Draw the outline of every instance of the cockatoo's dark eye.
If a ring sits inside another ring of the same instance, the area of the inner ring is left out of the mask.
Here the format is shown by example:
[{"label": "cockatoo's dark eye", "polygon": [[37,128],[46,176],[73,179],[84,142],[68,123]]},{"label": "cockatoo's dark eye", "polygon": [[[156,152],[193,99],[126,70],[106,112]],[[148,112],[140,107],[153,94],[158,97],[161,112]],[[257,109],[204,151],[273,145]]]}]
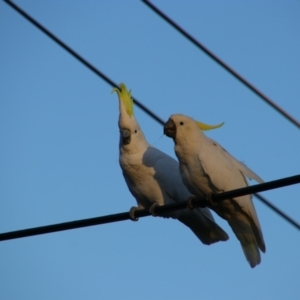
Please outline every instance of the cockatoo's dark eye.
[{"label": "cockatoo's dark eye", "polygon": [[184,125],[184,122],[181,121],[180,124],[181,126]]},{"label": "cockatoo's dark eye", "polygon": [[137,133],[137,130],[133,131],[136,133]]}]

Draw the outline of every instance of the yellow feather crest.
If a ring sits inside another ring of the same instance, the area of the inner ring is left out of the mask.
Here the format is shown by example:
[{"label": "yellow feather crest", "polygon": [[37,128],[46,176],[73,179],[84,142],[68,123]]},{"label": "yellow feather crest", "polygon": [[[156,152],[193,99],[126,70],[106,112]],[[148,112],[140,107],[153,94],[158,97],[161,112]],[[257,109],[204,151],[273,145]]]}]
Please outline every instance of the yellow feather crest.
[{"label": "yellow feather crest", "polygon": [[119,88],[116,87],[112,89],[112,93],[115,92],[118,94],[120,100],[123,101],[126,111],[130,117],[131,116],[134,114],[133,107],[133,100],[131,96],[131,90],[128,91],[125,84],[124,83],[120,83],[122,84],[119,84]]},{"label": "yellow feather crest", "polygon": [[200,129],[205,131],[208,130],[215,129],[220,127],[223,126],[224,122],[221,123],[217,125],[209,125],[196,121],[197,124]]}]

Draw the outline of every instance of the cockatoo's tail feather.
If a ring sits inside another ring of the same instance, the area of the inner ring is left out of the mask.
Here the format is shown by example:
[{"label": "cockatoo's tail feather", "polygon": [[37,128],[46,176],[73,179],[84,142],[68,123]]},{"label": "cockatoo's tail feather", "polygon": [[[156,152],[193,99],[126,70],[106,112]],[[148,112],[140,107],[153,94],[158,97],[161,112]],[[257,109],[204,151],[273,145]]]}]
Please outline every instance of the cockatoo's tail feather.
[{"label": "cockatoo's tail feather", "polygon": [[119,86],[119,88],[114,88],[113,87],[112,92],[116,92],[118,94],[119,98],[123,103],[125,107],[127,114],[130,116],[134,115],[133,104],[133,100],[131,96],[131,91],[132,90],[128,91],[125,84],[123,83],[122,82]]},{"label": "cockatoo's tail feather", "polygon": [[221,123],[217,125],[210,125],[202,123],[203,122],[196,121],[197,124],[200,129],[205,131],[218,128],[222,126],[223,126],[224,122]]}]

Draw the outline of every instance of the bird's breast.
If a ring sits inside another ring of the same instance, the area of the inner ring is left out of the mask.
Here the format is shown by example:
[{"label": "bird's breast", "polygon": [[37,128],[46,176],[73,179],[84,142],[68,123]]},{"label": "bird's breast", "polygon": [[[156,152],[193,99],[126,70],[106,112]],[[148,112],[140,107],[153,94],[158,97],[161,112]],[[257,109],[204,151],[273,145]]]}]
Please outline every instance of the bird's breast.
[{"label": "bird's breast", "polygon": [[146,166],[143,162],[142,157],[135,157],[134,159],[129,157],[120,157],[120,164],[123,174],[125,180],[130,191],[140,205],[148,209],[154,201],[161,205],[164,204],[162,191],[159,186],[156,180],[154,179],[155,171],[152,167]]}]

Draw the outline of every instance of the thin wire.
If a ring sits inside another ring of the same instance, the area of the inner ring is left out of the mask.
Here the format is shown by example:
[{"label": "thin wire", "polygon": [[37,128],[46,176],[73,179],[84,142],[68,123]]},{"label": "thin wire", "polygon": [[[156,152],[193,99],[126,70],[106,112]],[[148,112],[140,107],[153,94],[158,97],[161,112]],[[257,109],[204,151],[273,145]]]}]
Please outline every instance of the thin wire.
[{"label": "thin wire", "polygon": [[[30,22],[38,28],[54,41],[67,51],[67,52],[73,56],[87,67],[92,71],[102,78],[108,84],[113,87],[118,87],[118,85],[112,80],[107,76],[95,67],[85,59],[72,49],[57,37],[34,19],[23,10],[11,1],[7,0],[3,0],[5,2],[12,7],[17,11]],[[158,122],[163,125],[164,121],[139,101],[137,99],[133,98],[133,100],[136,106],[137,106],[142,110],[149,115]]]},{"label": "thin wire", "polygon": [[[59,39],[47,29],[35,20],[24,11],[12,2],[13,1],[3,0],[23,16],[34,25],[62,47],[69,53],[72,55],[101,78],[106,82],[113,87],[118,86],[112,80],[103,73],[96,68],[67,45]],[[134,102],[138,106],[147,114],[163,126],[164,121],[145,106],[133,97]],[[281,216],[283,216],[278,208],[276,208],[272,203],[268,202],[271,209]],[[290,224],[294,221],[290,220]],[[257,198],[261,201],[259,197]]]},{"label": "thin wire", "polygon": [[216,62],[237,79],[241,82],[252,91],[283,116],[291,122],[300,129],[300,122],[297,120],[284,110],[277,104],[264,94],[252,84],[238,73],[232,68],[218,57],[211,51],[181,27],[174,21],[149,1],[145,0],[141,0],[145,4],[155,12],[162,18],[179,32],[196,46],[200,49]]},{"label": "thin wire", "polygon": [[[91,226],[104,224],[131,219],[129,212],[124,212],[122,213],[93,218],[74,221],[39,227],[9,232],[0,234],[0,241],[2,241],[20,238],[61,231]],[[245,195],[269,190],[295,184],[300,183],[300,175],[294,176],[264,183],[246,187],[222,193],[211,195],[211,201],[220,201]],[[176,210],[185,209],[190,202],[187,201],[178,202],[156,207],[155,212],[158,215]],[[140,210],[136,210],[134,214],[134,218],[139,218],[149,216],[150,214],[148,209],[144,209]],[[194,200],[192,204],[195,206],[203,206],[209,202],[204,198],[199,198]],[[259,194],[255,196],[262,198]],[[290,222],[289,217],[285,218]],[[300,231],[300,226],[296,226]]]},{"label": "thin wire", "polygon": [[270,208],[278,214],[288,222],[299,230],[300,230],[300,224],[298,223],[286,214],[281,210],[279,209],[271,203],[265,198],[259,194],[254,194],[255,198],[256,197],[264,204],[268,207]]}]

